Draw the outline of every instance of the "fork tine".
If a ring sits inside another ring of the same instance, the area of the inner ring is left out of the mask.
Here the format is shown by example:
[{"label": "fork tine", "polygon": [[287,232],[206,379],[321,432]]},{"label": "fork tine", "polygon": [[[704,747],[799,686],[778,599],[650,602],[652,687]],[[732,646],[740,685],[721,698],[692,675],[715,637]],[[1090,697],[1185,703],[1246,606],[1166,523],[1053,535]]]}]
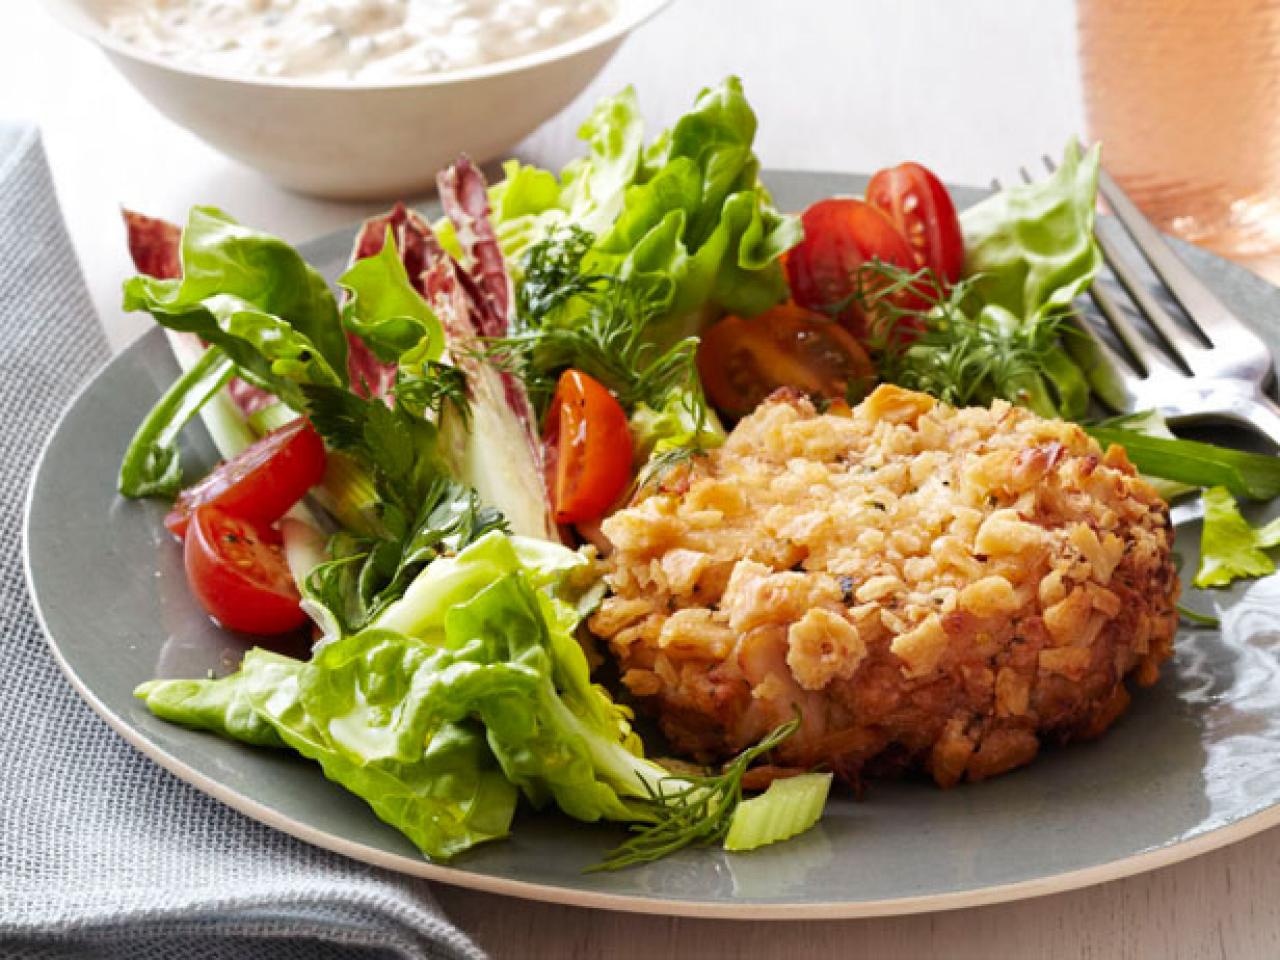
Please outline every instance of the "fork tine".
[{"label": "fork tine", "polygon": [[1183,364],[1188,372],[1195,371],[1207,349],[1189,333],[1164,309],[1138,275],[1132,264],[1108,235],[1106,230],[1101,228],[1094,231],[1106,261],[1139,310],[1168,346],[1175,358]]},{"label": "fork tine", "polygon": [[1181,371],[1172,366],[1158,350],[1137,330],[1121,307],[1107,289],[1096,281],[1090,288],[1089,294],[1110,327],[1139,366],[1143,375],[1148,377],[1154,374],[1168,375],[1181,375]]},{"label": "fork tine", "polygon": [[1235,341],[1244,336],[1255,341],[1260,348],[1265,348],[1255,334],[1241,323],[1181,260],[1168,244],[1158,229],[1145,217],[1105,170],[1099,169],[1099,190],[1140,251],[1209,342],[1216,346],[1226,346],[1228,338]]}]

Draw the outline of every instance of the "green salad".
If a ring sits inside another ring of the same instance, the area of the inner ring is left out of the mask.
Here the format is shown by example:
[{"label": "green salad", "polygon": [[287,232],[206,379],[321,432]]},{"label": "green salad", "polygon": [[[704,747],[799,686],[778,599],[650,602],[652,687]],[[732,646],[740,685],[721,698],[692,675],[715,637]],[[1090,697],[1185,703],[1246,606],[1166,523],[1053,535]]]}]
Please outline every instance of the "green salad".
[{"label": "green salad", "polygon": [[[772,751],[804,722],[799,716],[720,767],[655,758],[634,728],[631,705],[595,674],[599,663],[584,625],[606,590],[597,549],[599,521],[635,492],[724,443],[726,427],[778,388],[798,389],[825,404],[856,403],[875,382],[895,383],[961,406],[1006,399],[1045,416],[1081,421],[1102,445],[1116,444],[1171,497],[1202,493],[1206,511],[1199,587],[1271,573],[1280,530],[1250,527],[1235,502],[1280,494],[1277,460],[1177,439],[1153,416],[1091,421],[1090,388],[1073,350],[1072,308],[1102,264],[1093,233],[1099,151],[1070,148],[1047,180],[1002,191],[959,213],[941,181],[917,163],[880,171],[862,198],[826,197],[799,215],[776,210],[753,148],[757,120],[736,78],[703,91],[671,128],[647,135],[633,90],[602,100],[580,128],[586,151],[558,173],[510,161],[492,186],[466,157],[438,176],[444,216],[435,224],[401,205],[363,224],[336,290],[289,245],[212,207],[195,207],[182,227],[127,212],[130,248],[140,274],[124,283],[125,309],[148,312],[166,331],[183,372],[140,425],[120,466],[120,493],[172,501],[165,525],[181,540],[191,594],[220,625],[262,638],[234,674],[141,682],[136,694],[156,716],[253,745],[300,753],[437,861],[509,835],[517,807],[554,808],[579,821],[625,823],[631,834],[600,866],[620,868],[705,843],[740,852],[802,833],[819,820],[833,779],[828,771],[788,771],[752,800]],[[198,415],[225,461],[202,478],[185,473],[177,440]],[[273,651],[270,636],[311,630],[314,654],[305,662]]]}]

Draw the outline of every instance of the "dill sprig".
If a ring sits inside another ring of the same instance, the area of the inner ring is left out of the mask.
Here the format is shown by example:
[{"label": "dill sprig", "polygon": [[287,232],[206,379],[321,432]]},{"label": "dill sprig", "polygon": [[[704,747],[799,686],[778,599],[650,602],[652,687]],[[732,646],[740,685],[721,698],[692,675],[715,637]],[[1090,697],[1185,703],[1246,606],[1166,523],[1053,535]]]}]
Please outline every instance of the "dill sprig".
[{"label": "dill sprig", "polygon": [[979,277],[970,277],[948,286],[927,266],[913,271],[874,259],[859,268],[853,300],[871,320],[868,340],[882,381],[928,393],[954,406],[988,403],[997,396],[1024,403],[1044,372],[1050,355],[1060,350],[1060,338],[1070,332],[1063,314],[1048,314],[1033,322],[1003,322],[975,311],[972,287]]},{"label": "dill sprig", "polygon": [[575,296],[588,293],[603,276],[581,273],[581,266],[594,241],[592,233],[576,225],[569,225],[533,245],[526,253],[522,266],[522,278],[516,293],[516,319],[521,329],[535,329],[542,326],[546,318]]},{"label": "dill sprig", "polygon": [[719,775],[670,777],[671,788],[664,779],[657,787],[645,782],[654,814],[655,822],[633,825],[634,836],[606,855],[603,861],[590,868],[589,872],[615,870],[659,859],[689,846],[705,846],[723,842],[743,793],[742,781],[751,763],[778,746],[798,730],[801,721],[798,716],[776,728],[755,745],[745,750],[727,764]]},{"label": "dill sprig", "polygon": [[695,375],[679,397],[678,402],[682,410],[687,414],[690,425],[686,441],[677,445],[653,451],[637,478],[637,487],[642,488],[660,485],[674,470],[691,465],[695,459],[706,456],[708,452],[705,439],[711,431],[710,412],[699,380]]},{"label": "dill sprig", "polygon": [[663,318],[670,292],[665,278],[584,273],[581,267],[594,238],[579,227],[568,227],[533,245],[527,253],[522,268],[523,279],[517,294],[517,328],[510,336],[489,340],[484,347],[488,361],[519,376],[539,412],[543,411],[552,394],[559,374],[572,366],[603,383],[629,412],[639,403],[659,408],[673,392],[697,383],[695,360],[698,338],[687,337],[667,346],[660,346],[653,327]]}]

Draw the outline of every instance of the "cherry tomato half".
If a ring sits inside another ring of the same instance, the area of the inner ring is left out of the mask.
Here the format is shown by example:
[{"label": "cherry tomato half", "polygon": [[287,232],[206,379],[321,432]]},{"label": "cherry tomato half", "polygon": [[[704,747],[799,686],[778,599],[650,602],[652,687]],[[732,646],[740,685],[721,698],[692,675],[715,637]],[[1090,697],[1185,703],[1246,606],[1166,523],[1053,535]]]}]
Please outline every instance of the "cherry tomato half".
[{"label": "cherry tomato half", "polygon": [[198,507],[212,504],[231,515],[265,525],[275,522],[323,478],[326,459],[323,441],[307,421],[298,419],[264,436],[235,458],[220,465],[201,481],[180,493],[172,509],[165,519],[165,526],[179,538],[185,537],[190,516]]},{"label": "cherry tomato half", "polygon": [[875,259],[911,270],[915,268],[915,259],[911,247],[889,218],[866,202],[851,198],[831,198],[812,204],[802,216],[805,237],[791,252],[786,265],[793,300],[802,307],[832,313],[860,340],[868,334],[868,321],[858,303],[846,303],[860,287],[859,270],[867,262]]},{"label": "cherry tomato half", "polygon": [[746,415],[778,387],[791,386],[812,395],[835,399],[862,396],[874,378],[874,369],[865,351],[848,331],[828,317],[792,304],[783,304],[753,318],[728,316],[709,328],[700,342],[697,358],[699,373],[707,395],[715,406],[731,418]]},{"label": "cherry tomato half", "polygon": [[877,172],[868,185],[866,201],[881,212],[895,225],[911,247],[917,266],[926,266],[947,283],[955,283],[961,276],[964,258],[964,249],[961,229],[954,205],[946,188],[934,174],[918,163],[909,162]]},{"label": "cherry tomato half", "polygon": [[626,414],[618,402],[601,383],[581,372],[570,368],[561,375],[547,417],[545,430],[547,485],[552,496],[556,522],[568,524],[600,517],[620,496],[631,478],[632,446]]},{"label": "cherry tomato half", "polygon": [[206,612],[226,628],[262,635],[285,633],[302,626],[307,618],[300,606],[300,597],[290,573],[278,538],[271,529],[246,519],[234,517],[215,506],[198,507],[190,518],[184,544],[184,561],[189,587]]}]

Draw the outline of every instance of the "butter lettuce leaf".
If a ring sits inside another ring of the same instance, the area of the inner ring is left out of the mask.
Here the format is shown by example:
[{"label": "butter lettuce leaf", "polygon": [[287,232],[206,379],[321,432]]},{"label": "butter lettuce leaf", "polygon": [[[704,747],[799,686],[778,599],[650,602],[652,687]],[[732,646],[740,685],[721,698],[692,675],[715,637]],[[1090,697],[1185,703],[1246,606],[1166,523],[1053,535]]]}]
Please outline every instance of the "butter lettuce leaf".
[{"label": "butter lettuce leaf", "polygon": [[300,411],[305,409],[300,384],[346,384],[347,343],[335,301],[322,276],[307,264],[291,246],[272,236],[243,226],[214,207],[193,207],[181,238],[182,278],[165,280],[138,274],[124,284],[124,309],[148,311],[158,323],[171,329],[196,334],[206,342],[218,346],[234,362],[241,377]]},{"label": "butter lettuce leaf", "polygon": [[342,324],[356,336],[384,363],[396,363],[407,353],[418,363],[438,360],[443,352],[444,336],[440,321],[411,282],[402,258],[397,250],[392,228],[388,226],[385,240],[379,252],[355,262],[338,280],[338,284],[347,294],[341,313]]},{"label": "butter lettuce leaf", "polygon": [[240,670],[226,677],[215,679],[198,679],[152,680],[138,686],[134,692],[155,716],[195,729],[210,731],[231,739],[258,746],[282,747],[287,746],[273,724],[255,708],[250,693],[251,689],[266,690],[295,680],[304,665],[301,661],[263,650],[255,649],[248,652]]},{"label": "butter lettuce leaf", "polygon": [[507,164],[505,179],[491,190],[493,215],[504,254],[515,263],[536,244],[571,226],[591,234],[596,241],[582,265],[585,272],[624,277],[643,275],[664,287],[663,310],[667,322],[656,326],[653,335],[667,346],[699,331],[707,319],[724,309],[753,316],[786,298],[786,284],[778,257],[802,238],[798,218],[778,214],[759,178],[759,162],[753,151],[757,122],[737,78],[731,77],[700,94],[692,110],[646,148],[635,92],[629,88],[600,102],[579,131],[589,151],[562,170],[560,177],[515,163]]},{"label": "butter lettuce leaf", "polygon": [[[1101,153],[1096,145],[1082,156],[1074,141],[1067,146],[1062,163],[1051,176],[1036,183],[1007,187],[959,214],[966,251],[964,274],[968,279],[973,312],[980,322],[992,315],[1030,330],[1050,327],[1069,311],[1074,300],[1089,288],[1103,262],[1094,234],[1097,181]],[[1040,372],[1018,385],[1022,401],[1042,415],[1078,419],[1086,412],[1089,395],[1085,375],[1064,349],[1050,355]]]},{"label": "butter lettuce leaf", "polygon": [[508,831],[519,792],[536,807],[551,803],[580,820],[648,818],[652,793],[669,777],[664,769],[643,758],[627,712],[591,681],[586,657],[574,635],[581,613],[557,594],[564,578],[587,561],[565,548],[510,539],[494,532],[453,556],[431,562],[400,599],[367,629],[326,642],[307,663],[257,649],[248,652],[238,673],[217,680],[164,680],[142,685],[136,693],[158,716],[258,745],[286,746],[319,763],[328,777],[364,799],[383,820],[403,831],[428,856],[442,860]]},{"label": "butter lettuce leaf", "polygon": [[1040,182],[1007,187],[959,214],[966,248],[964,275],[974,277],[973,291],[984,304],[996,304],[1029,322],[1049,312],[1066,310],[1075,298],[1085,292],[1103,263],[1094,234],[1097,182],[1101,149],[1095,145],[1082,156],[1074,141],[1067,146],[1063,160],[1054,173]]}]

